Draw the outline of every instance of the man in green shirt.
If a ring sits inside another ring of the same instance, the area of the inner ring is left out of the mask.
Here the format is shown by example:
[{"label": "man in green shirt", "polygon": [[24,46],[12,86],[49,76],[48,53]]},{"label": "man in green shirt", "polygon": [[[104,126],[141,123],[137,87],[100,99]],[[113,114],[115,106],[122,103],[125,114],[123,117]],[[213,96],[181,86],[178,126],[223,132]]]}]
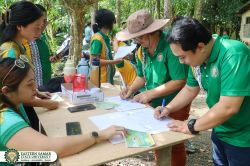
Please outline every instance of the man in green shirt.
[{"label": "man in green shirt", "polygon": [[173,121],[169,126],[171,130],[191,134],[198,134],[198,132],[213,128],[212,136],[213,154],[213,160],[215,165],[233,165],[242,166],[249,165],[250,161],[250,123],[249,119],[250,115],[250,52],[249,48],[239,41],[220,38],[217,34],[212,36],[210,32],[196,20],[191,18],[186,17],[177,21],[171,29],[167,39],[174,54],[179,58],[180,62],[191,66],[189,72],[187,84],[170,103],[166,107],[160,114],[160,108],[156,108],[155,113],[156,118],[162,118],[170,113],[177,111],[192,101],[197,95],[202,88],[207,92],[207,97],[206,101],[210,109],[207,113],[198,119],[192,119],[188,121]]},{"label": "man in green shirt", "polygon": [[[149,103],[152,107],[156,107],[162,105],[164,99],[168,103],[172,100],[181,88],[185,85],[187,76],[187,66],[179,63],[178,58],[174,56],[170,48],[168,43],[165,41],[166,33],[161,30],[168,22],[170,20],[154,20],[150,14],[150,13],[144,10],[139,10],[131,15],[128,19],[127,24],[128,28],[118,33],[116,36],[119,41],[124,41],[132,39],[136,40],[141,46],[138,50],[136,58],[137,62],[136,69],[137,67],[137,77],[129,88],[124,89],[121,93],[121,98],[126,99],[132,97],[132,94],[139,90],[142,92],[132,98],[134,100],[141,103]],[[185,148],[183,143],[173,146],[172,151],[172,165],[185,166],[186,158]],[[183,109],[184,114],[171,114],[170,116],[175,119],[181,120],[185,120],[188,118],[190,107],[188,106]]]}]

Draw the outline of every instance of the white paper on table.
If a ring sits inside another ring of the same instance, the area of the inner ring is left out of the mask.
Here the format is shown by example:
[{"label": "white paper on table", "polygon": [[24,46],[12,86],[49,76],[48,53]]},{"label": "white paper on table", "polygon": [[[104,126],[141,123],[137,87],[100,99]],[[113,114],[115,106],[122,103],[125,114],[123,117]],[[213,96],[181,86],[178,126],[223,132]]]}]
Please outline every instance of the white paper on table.
[{"label": "white paper on table", "polygon": [[106,101],[111,102],[119,105],[114,108],[118,111],[126,111],[138,109],[145,108],[146,106],[146,105],[136,102],[134,102],[130,100],[124,100],[119,97],[121,96],[116,96],[112,97],[109,97],[105,99]]},{"label": "white paper on table", "polygon": [[167,131],[169,131],[169,129],[167,125],[171,120],[170,118],[166,118],[162,120],[158,120],[154,118],[154,110],[151,108],[142,108],[144,109],[133,110],[131,111],[117,112],[94,116],[88,118],[101,130],[106,128],[112,125],[115,125],[122,126],[128,129],[144,132],[147,132],[151,134],[155,134]]},{"label": "white paper on table", "polygon": [[51,100],[59,102],[61,102],[65,100],[57,93],[56,93],[52,95]]},{"label": "white paper on table", "polygon": [[131,44],[131,46],[124,46],[118,47],[118,49],[116,53],[115,52],[114,60],[117,59],[121,58],[122,59],[123,58],[130,53],[136,48],[136,44]]}]

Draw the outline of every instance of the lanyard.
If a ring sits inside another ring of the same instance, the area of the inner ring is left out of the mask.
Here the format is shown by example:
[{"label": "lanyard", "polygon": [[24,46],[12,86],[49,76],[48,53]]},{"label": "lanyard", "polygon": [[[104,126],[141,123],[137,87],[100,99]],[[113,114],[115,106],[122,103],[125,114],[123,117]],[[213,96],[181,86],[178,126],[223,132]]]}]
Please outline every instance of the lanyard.
[{"label": "lanyard", "polygon": [[198,83],[200,88],[204,91],[206,92],[207,91],[203,88],[202,83],[202,76],[200,66],[196,66],[198,67],[194,67],[194,74],[196,79]]},{"label": "lanyard", "polygon": [[146,56],[144,51],[142,49],[142,61],[143,59],[142,66],[142,70],[145,81],[145,82],[144,86],[147,91],[147,82],[145,70],[146,66],[148,62],[148,57]]}]

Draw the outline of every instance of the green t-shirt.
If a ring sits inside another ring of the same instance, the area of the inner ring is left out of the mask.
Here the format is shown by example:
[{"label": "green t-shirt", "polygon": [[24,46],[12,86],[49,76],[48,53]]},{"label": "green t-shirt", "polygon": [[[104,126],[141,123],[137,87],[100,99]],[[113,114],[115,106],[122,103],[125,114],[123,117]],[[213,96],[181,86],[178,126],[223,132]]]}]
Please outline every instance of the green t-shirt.
[{"label": "green t-shirt", "polygon": [[[23,107],[23,105],[22,104],[19,108],[21,113],[23,117],[22,117],[12,109],[10,108],[6,108],[0,112],[0,151],[5,151],[9,148],[6,147],[6,145],[11,138],[19,131],[24,128],[29,127],[29,124],[30,122],[27,116]],[[25,119],[25,120],[23,119],[24,117]]]},{"label": "green t-shirt", "polygon": [[[166,34],[164,31],[161,36],[158,44],[153,56],[152,55],[151,57],[146,48],[142,48],[142,54],[144,54],[143,59],[142,57],[143,65],[140,59],[139,61],[138,55],[136,58],[137,63],[136,67],[137,69],[137,75],[140,77],[145,77],[146,83],[144,89],[142,90],[143,92],[146,88],[148,90],[153,89],[161,85],[162,85],[171,80],[179,80],[186,79],[187,77],[188,68],[186,65],[180,64],[178,58],[175,56],[173,54],[168,43],[165,40]],[[178,92],[179,91],[177,91],[173,93],[164,97],[160,97],[152,100],[151,105],[154,107],[160,106],[162,103],[162,99],[164,98],[166,99],[166,103],[168,103],[175,97]]]},{"label": "green t-shirt", "polygon": [[47,83],[51,78],[52,72],[51,63],[49,59],[52,54],[49,48],[48,42],[45,33],[42,33],[42,34],[41,38],[36,40],[36,42],[39,52],[40,62],[41,60],[42,71],[43,85]]},{"label": "green t-shirt", "polygon": [[229,144],[240,147],[250,147],[250,119],[249,121],[250,113],[250,49],[242,43],[238,41],[225,39],[218,37],[218,35],[212,35],[216,40],[213,47],[212,52],[207,63],[202,65],[199,69],[200,73],[194,72],[190,69],[188,78],[187,85],[194,87],[195,86],[199,86],[199,82],[201,84],[203,89],[207,92],[207,97],[206,101],[209,107],[210,108],[219,102],[220,96],[245,96],[244,100],[242,104],[238,113],[232,116],[226,121],[222,124],[215,127],[214,129],[219,139]]},{"label": "green t-shirt", "polygon": [[[93,40],[92,42],[91,40],[91,47],[90,52],[91,50],[91,55],[93,55],[100,56],[101,54],[102,46],[103,48],[101,41],[97,40]],[[108,56],[110,60],[113,60],[112,53],[111,45],[110,44],[110,40],[108,36],[103,33],[104,32],[99,31],[98,33],[101,34],[102,38],[103,37],[105,43],[108,48],[109,52],[108,51]]]},{"label": "green t-shirt", "polygon": [[[101,35],[104,40],[106,46],[103,46],[101,42],[102,41],[100,41],[96,39],[92,40],[90,44],[90,54],[93,55],[100,56],[101,59],[112,60],[113,60],[112,53],[112,51],[110,43],[110,38],[105,34],[101,31],[100,31],[96,33],[99,33]],[[107,72],[105,73],[101,73],[102,76],[102,74],[107,75],[107,82],[111,83],[112,84],[114,83],[113,78],[115,74],[115,69],[113,65],[106,65],[106,70],[100,70],[103,72]],[[101,55],[102,53],[102,47],[105,47],[106,53],[105,51],[105,55]],[[102,67],[103,69],[103,66]]]}]

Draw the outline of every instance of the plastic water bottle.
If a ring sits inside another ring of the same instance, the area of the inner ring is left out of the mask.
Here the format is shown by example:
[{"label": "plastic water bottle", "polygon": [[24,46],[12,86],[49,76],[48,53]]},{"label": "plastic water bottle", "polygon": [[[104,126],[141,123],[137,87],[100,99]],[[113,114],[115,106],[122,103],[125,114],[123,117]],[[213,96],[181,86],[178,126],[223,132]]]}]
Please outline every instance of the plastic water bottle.
[{"label": "plastic water bottle", "polygon": [[100,77],[101,79],[100,75],[101,77],[100,68],[100,60],[96,58],[95,57],[92,61],[90,74],[90,79],[91,83],[93,83],[96,87],[100,88],[101,82]]},{"label": "plastic water bottle", "polygon": [[76,72],[74,64],[75,63],[71,60],[69,58],[65,64],[64,70],[63,71],[64,75],[64,79],[66,83],[71,83],[73,79],[73,77]]},{"label": "plastic water bottle", "polygon": [[87,59],[86,61],[85,58],[81,58],[81,60],[80,60],[78,65],[77,68],[77,74],[83,74],[87,77],[89,77],[89,67]]}]

